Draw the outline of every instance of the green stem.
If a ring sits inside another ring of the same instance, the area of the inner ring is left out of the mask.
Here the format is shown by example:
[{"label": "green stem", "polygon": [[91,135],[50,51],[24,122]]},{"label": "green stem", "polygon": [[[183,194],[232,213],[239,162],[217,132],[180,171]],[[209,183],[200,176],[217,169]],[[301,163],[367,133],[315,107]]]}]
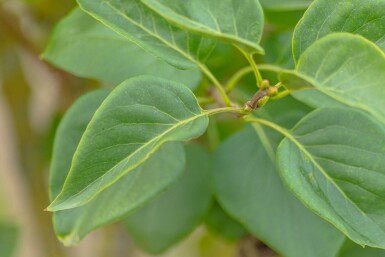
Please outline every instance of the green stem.
[{"label": "green stem", "polygon": [[258,66],[259,70],[263,70],[270,71],[278,73],[284,70],[280,67],[276,65],[268,64],[257,64],[257,68]]},{"label": "green stem", "polygon": [[231,101],[228,96],[225,90],[220,83],[216,78],[206,66],[202,64],[203,65],[199,65],[200,70],[207,76],[219,92],[226,106],[231,106]]},{"label": "green stem", "polygon": [[248,116],[243,119],[247,122],[248,122],[261,124],[271,128],[293,141],[297,142],[297,141],[294,137],[290,132],[290,131],[274,123],[267,120],[253,117]]},{"label": "green stem", "polygon": [[[227,83],[225,88],[227,93],[231,92],[243,77],[254,71],[254,68],[250,67],[252,66],[248,66],[241,69],[234,74]],[[278,73],[282,71],[283,69],[280,67],[275,65],[267,64],[256,64],[258,69],[258,70],[262,70],[275,72]]]},{"label": "green stem", "polygon": [[239,50],[245,57],[249,63],[254,72],[256,79],[258,88],[260,86],[263,80],[263,79],[260,73],[256,63],[253,57],[253,54],[250,54],[243,49],[237,46],[236,46]]},{"label": "green stem", "polygon": [[275,96],[270,98],[272,99],[275,100],[277,100],[285,97],[291,93],[291,91],[287,90],[280,92]]},{"label": "green stem", "polygon": [[283,86],[284,85],[280,82],[279,82],[274,86],[278,88],[279,88]]},{"label": "green stem", "polygon": [[222,107],[224,108],[219,108],[207,110],[204,110],[204,113],[209,116],[212,115],[223,113],[234,113],[243,115],[247,113],[243,108],[229,107]]},{"label": "green stem", "polygon": [[249,66],[245,67],[236,72],[230,79],[227,84],[225,88],[227,93],[231,92],[241,79],[246,75],[252,72],[253,70],[253,68]]}]

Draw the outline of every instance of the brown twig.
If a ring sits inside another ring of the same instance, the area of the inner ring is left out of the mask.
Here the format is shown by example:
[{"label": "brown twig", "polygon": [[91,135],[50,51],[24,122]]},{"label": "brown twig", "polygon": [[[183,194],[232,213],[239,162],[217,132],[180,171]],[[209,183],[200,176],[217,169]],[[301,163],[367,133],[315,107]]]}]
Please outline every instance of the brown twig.
[{"label": "brown twig", "polygon": [[255,110],[261,107],[267,102],[270,97],[277,95],[278,91],[278,87],[276,86],[271,86],[269,85],[269,81],[265,80],[264,79],[259,89],[254,95],[251,100],[245,103],[244,108],[246,111],[250,111]]}]

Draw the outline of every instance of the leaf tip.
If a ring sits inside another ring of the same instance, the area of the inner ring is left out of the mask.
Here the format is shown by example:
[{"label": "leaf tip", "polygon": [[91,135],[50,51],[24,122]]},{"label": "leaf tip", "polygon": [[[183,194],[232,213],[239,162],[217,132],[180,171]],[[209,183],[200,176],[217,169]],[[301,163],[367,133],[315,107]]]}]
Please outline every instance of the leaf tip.
[{"label": "leaf tip", "polygon": [[48,207],[44,209],[44,211],[53,212],[59,211],[61,210],[68,209],[63,202],[58,202],[57,199],[59,198],[56,198]]},{"label": "leaf tip", "polygon": [[46,212],[54,212],[55,211],[53,207],[52,208],[52,204],[51,204],[43,210]]}]

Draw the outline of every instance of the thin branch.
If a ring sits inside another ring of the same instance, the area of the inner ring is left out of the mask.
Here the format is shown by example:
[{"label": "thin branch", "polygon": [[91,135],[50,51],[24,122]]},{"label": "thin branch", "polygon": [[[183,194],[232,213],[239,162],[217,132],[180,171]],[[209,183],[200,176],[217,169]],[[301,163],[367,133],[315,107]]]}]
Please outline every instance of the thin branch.
[{"label": "thin branch", "polygon": [[202,64],[203,65],[199,65],[199,67],[200,69],[213,84],[219,92],[226,106],[231,106],[231,101],[222,85],[220,83],[217,79],[206,66]]},{"label": "thin branch", "polygon": [[270,64],[257,64],[257,66],[259,69],[260,70],[270,71],[274,72],[279,73],[284,70],[284,69],[276,65]]},{"label": "thin branch", "polygon": [[237,46],[236,47],[245,57],[249,63],[254,72],[256,79],[257,85],[259,88],[261,84],[263,80],[263,79],[260,73],[256,63],[253,57],[253,54],[250,54],[243,49]]}]

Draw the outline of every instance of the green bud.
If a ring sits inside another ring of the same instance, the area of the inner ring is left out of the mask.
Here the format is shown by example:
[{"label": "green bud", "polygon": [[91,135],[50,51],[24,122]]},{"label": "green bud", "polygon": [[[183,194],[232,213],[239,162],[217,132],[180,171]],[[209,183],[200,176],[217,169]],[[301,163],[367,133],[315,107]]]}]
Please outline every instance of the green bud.
[{"label": "green bud", "polygon": [[266,90],[268,90],[269,97],[270,96],[272,97],[277,95],[278,93],[278,88],[275,86],[271,87],[270,87]]},{"label": "green bud", "polygon": [[264,90],[269,88],[270,84],[268,80],[263,80],[260,86],[260,90]]}]

